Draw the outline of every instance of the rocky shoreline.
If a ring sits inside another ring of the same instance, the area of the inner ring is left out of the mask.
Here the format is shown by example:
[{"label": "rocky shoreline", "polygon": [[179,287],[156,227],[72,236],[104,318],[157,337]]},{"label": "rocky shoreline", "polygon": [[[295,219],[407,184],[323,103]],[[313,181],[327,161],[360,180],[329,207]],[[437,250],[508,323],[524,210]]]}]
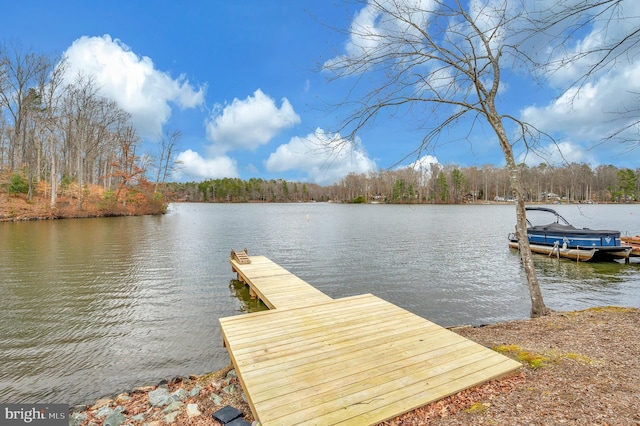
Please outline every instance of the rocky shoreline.
[{"label": "rocky shoreline", "polygon": [[[110,398],[104,398],[97,401],[91,406],[80,405],[70,408],[69,426],[98,426],[143,425],[150,426],[173,425],[211,425],[222,424],[234,426],[251,425],[254,419],[233,366],[228,366],[221,370],[200,376],[192,375],[188,377],[161,381],[158,385],[138,387]],[[214,415],[224,409],[228,412],[232,406],[238,416],[230,422],[217,421]]]}]

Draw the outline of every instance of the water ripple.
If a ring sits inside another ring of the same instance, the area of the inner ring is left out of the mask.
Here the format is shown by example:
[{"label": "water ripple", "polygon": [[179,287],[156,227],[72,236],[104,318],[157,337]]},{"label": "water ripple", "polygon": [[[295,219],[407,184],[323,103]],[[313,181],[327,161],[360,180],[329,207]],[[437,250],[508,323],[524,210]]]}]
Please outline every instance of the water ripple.
[{"label": "water ripple", "polygon": [[[518,255],[506,248],[506,235],[512,230],[515,214],[512,206],[363,206],[321,204],[258,204],[240,205],[188,204],[174,205],[164,217],[138,217],[0,224],[0,310],[3,314],[0,329],[0,402],[40,402],[83,403],[143,384],[153,384],[166,377],[203,373],[229,364],[220,333],[218,318],[239,314],[246,308],[229,282],[233,276],[228,261],[229,249],[248,247],[251,254],[264,254],[334,298],[370,292],[442,325],[483,324],[528,316],[529,297]],[[537,257],[537,267],[546,302],[553,309],[576,309],[603,304],[640,306],[640,269],[638,265],[578,264]],[[594,211],[589,217],[611,217],[633,232],[634,223],[623,223],[630,215],[617,217],[615,205],[604,215]]]}]

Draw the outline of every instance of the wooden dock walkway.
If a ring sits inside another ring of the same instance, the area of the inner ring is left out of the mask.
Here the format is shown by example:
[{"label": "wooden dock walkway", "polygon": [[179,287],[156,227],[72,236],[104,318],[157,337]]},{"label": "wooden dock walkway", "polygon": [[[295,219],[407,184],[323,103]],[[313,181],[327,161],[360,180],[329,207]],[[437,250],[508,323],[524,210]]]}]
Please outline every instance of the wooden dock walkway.
[{"label": "wooden dock walkway", "polygon": [[250,263],[239,263],[231,259],[233,269],[272,310],[220,319],[224,341],[244,389],[254,416],[265,426],[302,424],[317,425],[350,424],[357,425],[376,424],[465,389],[513,372],[522,367],[519,363],[482,346],[371,294],[335,299],[329,297],[263,256],[250,256]]},{"label": "wooden dock walkway", "polygon": [[308,306],[318,303],[331,301],[332,298],[323,293],[282,267],[263,256],[249,256],[250,263],[241,263],[232,256],[230,260],[233,269],[238,275],[238,279],[248,285],[252,296],[260,299],[271,309],[279,309]]}]

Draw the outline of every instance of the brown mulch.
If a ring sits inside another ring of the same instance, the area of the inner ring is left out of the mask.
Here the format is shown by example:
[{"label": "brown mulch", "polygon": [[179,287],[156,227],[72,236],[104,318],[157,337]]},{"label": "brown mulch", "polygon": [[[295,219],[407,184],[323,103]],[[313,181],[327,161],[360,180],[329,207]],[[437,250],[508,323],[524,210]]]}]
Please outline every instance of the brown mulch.
[{"label": "brown mulch", "polygon": [[[460,327],[452,330],[459,334],[522,362],[524,367],[519,373],[469,389],[380,424],[380,426],[455,425],[640,425],[640,332],[640,308],[603,307],[574,312],[554,313],[546,317],[516,321],[481,327]],[[189,389],[196,385],[204,387],[199,396],[184,403],[196,403],[204,415],[189,419],[184,413],[177,418],[174,425],[216,425],[210,415],[227,403],[243,411],[248,422],[253,421],[249,407],[241,398],[240,389],[217,406],[210,400],[211,393],[220,393],[222,386],[229,383],[223,378],[229,368],[208,375],[179,380],[169,384],[170,391],[181,387]],[[130,393],[131,399],[126,401],[111,401],[107,404],[123,406],[129,416],[145,411],[146,421],[157,426],[164,424],[160,410],[147,405],[148,392],[156,387],[151,387]],[[91,413],[96,411],[88,410],[89,418],[82,424],[101,423]],[[126,424],[137,424],[129,420]]]},{"label": "brown mulch", "polygon": [[574,312],[556,313],[542,318],[523,320],[476,328],[468,327],[453,329],[459,334],[523,362],[524,366],[520,374],[467,390],[382,424],[386,426],[431,425],[640,425],[640,309],[630,308],[604,307]]}]

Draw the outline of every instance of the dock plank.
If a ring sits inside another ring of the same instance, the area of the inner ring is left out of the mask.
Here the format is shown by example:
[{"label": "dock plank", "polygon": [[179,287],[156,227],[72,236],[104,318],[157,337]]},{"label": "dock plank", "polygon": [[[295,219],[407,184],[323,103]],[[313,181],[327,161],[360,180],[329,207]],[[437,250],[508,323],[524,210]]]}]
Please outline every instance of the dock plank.
[{"label": "dock plank", "polygon": [[[514,361],[410,312],[370,294],[334,299],[327,296],[311,297],[309,306],[299,295],[315,294],[319,291],[292,274],[265,258],[252,256],[250,264],[232,264],[239,277],[256,287],[255,292],[280,307],[267,311],[220,319],[223,338],[254,415],[264,425],[322,424],[375,424],[465,389],[518,370],[522,365]],[[288,291],[295,295],[289,305],[281,301],[287,299],[280,293]]]},{"label": "dock plank", "polygon": [[231,258],[230,262],[234,271],[238,274],[238,278],[249,285],[251,293],[255,295],[271,309],[304,306],[308,306],[332,300],[330,297],[264,256],[249,256],[250,263],[242,264]]}]

